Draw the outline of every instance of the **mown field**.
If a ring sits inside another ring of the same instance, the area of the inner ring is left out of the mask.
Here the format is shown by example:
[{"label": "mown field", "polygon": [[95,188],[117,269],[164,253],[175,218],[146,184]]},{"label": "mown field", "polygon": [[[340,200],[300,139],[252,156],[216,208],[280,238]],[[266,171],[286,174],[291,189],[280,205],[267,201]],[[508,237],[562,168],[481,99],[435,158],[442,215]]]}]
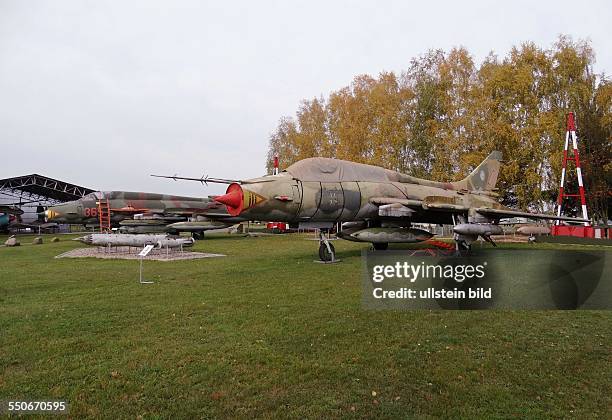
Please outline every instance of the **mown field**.
[{"label": "mown field", "polygon": [[[62,242],[33,246],[30,237],[23,237],[21,248],[0,248],[0,400],[64,399],[70,403],[70,417],[167,418],[276,417],[325,418],[352,417],[398,417],[409,418],[454,417],[606,418],[612,406],[612,311],[368,311],[361,308],[360,251],[368,245],[339,241],[334,243],[342,262],[334,265],[314,264],[318,243],[297,234],[251,238],[223,235],[196,243],[195,250],[226,254],[224,258],[171,262],[146,262],[145,273],[155,284],[139,285],[137,261],[52,258],[80,245],[61,234]],[[568,246],[547,244],[539,247],[560,248]]]}]

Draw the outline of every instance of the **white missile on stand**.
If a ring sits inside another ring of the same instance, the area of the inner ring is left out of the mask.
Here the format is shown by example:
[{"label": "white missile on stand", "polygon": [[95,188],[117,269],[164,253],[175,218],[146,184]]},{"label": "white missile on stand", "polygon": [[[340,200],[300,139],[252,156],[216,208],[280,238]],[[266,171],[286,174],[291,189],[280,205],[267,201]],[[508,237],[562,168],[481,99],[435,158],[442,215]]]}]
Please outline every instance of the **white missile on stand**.
[{"label": "white missile on stand", "polygon": [[83,243],[96,246],[119,246],[142,247],[149,245],[153,245],[159,248],[174,248],[190,246],[195,242],[193,238],[188,238],[174,237],[164,234],[111,234],[96,233],[73,239]]}]

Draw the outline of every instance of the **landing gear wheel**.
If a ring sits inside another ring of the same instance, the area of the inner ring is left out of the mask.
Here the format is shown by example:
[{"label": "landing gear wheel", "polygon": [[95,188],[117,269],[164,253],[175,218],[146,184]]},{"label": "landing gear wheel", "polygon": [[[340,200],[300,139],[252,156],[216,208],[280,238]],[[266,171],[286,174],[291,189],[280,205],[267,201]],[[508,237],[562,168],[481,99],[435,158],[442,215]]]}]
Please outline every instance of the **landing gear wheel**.
[{"label": "landing gear wheel", "polygon": [[388,243],[373,243],[373,246],[375,250],[387,250],[388,248]]},{"label": "landing gear wheel", "polygon": [[[326,245],[325,241],[320,243],[319,252],[319,256],[321,261],[328,262],[335,260],[335,250],[333,244],[329,243]],[[327,245],[329,245],[329,250],[327,246]],[[331,249],[331,254],[330,252]]]},{"label": "landing gear wheel", "polygon": [[468,255],[471,253],[471,244],[466,241],[462,240],[456,240],[456,251],[459,255],[463,256]]}]

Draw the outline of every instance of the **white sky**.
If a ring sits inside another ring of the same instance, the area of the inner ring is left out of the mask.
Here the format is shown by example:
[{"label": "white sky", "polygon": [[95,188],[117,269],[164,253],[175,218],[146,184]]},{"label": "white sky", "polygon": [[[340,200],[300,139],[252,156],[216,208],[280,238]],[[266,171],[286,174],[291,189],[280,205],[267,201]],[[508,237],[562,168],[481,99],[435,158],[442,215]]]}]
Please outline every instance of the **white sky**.
[{"label": "white sky", "polygon": [[350,83],[355,74],[377,74],[384,70],[400,71],[408,67],[410,59],[432,48],[466,47],[479,63],[491,50],[503,57],[512,46],[528,39],[549,48],[560,33],[591,40],[597,56],[596,72],[612,71],[610,48],[612,8],[606,1],[419,2],[399,1],[206,2],[202,1],[42,1],[0,0],[0,179],[34,172],[96,189],[114,189],[198,195],[221,193],[225,186],[202,187],[198,184],[150,178],[151,173],[245,178],[263,175],[269,135],[282,115],[293,115],[302,99],[325,95]]}]

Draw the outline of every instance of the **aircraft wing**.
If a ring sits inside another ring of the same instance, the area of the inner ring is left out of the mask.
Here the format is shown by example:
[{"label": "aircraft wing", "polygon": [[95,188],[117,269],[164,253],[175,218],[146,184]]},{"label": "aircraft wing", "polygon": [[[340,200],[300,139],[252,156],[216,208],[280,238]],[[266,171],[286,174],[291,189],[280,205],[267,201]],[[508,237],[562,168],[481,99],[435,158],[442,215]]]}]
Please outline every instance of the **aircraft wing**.
[{"label": "aircraft wing", "polygon": [[[199,215],[208,216],[208,214],[215,214],[215,211],[220,214],[224,208],[223,204],[211,202],[206,208],[167,208],[164,210],[164,214],[176,215],[189,216],[199,214]],[[226,215],[228,213],[223,213]]]},{"label": "aircraft wing", "polygon": [[[431,196],[427,197],[423,200],[419,200],[385,197],[374,197],[369,200],[372,204],[379,206],[379,215],[384,216],[399,217],[410,216],[416,210],[422,209],[456,213],[462,213],[470,210],[470,208],[456,201],[447,198]],[[579,223],[590,222],[586,219],[546,214],[525,212],[502,208],[497,209],[485,207],[481,207],[472,209],[482,215],[497,219],[517,217],[522,217],[532,219],[558,220]]]},{"label": "aircraft wing", "polygon": [[483,215],[498,218],[525,217],[524,218],[536,219],[557,220],[580,223],[589,222],[589,219],[575,218],[573,217],[559,216],[548,214],[534,213],[510,210],[503,209],[481,208],[476,208],[475,211]]},{"label": "aircraft wing", "polygon": [[8,228],[11,229],[15,230],[15,229],[34,228],[38,226],[36,226],[31,224],[27,224],[19,222],[13,222],[8,225]]},{"label": "aircraft wing", "polygon": [[228,218],[233,217],[228,214],[229,213],[215,212],[203,212],[202,215],[208,218]]},{"label": "aircraft wing", "polygon": [[36,226],[41,228],[43,229],[52,228],[54,228],[59,227],[58,223],[52,222],[48,222],[50,223],[43,223]]},{"label": "aircraft wing", "polygon": [[420,210],[437,210],[453,212],[461,212],[469,210],[469,208],[457,202],[456,199],[449,199],[446,197],[428,196],[422,200],[387,197],[374,197],[369,200],[372,204],[380,206],[391,205],[401,205],[410,208]]},{"label": "aircraft wing", "polygon": [[0,213],[3,213],[17,215],[22,215],[24,212],[20,209],[16,207],[8,205],[0,205]]},{"label": "aircraft wing", "polygon": [[13,222],[8,225],[9,230],[15,230],[28,228],[33,229],[42,229],[55,228],[60,226],[56,223],[52,222],[48,223],[31,223]]},{"label": "aircraft wing", "polygon": [[155,212],[155,210],[148,209],[144,208],[124,207],[120,208],[111,208],[110,211],[114,213],[125,214],[127,215],[132,214],[144,213],[151,212]]},{"label": "aircraft wing", "polygon": [[111,212],[123,215],[134,215],[138,214],[153,215],[190,215],[198,211],[198,209],[169,208],[144,208],[125,207],[121,208],[111,208]]}]

